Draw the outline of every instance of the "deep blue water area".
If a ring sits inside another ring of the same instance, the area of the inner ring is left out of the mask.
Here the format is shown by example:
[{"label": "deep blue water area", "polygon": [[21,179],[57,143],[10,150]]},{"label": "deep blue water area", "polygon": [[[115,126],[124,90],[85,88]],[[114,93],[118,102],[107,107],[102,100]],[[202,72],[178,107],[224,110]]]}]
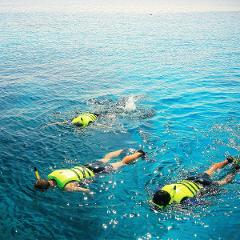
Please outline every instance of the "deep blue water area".
[{"label": "deep blue water area", "polygon": [[[223,13],[153,14],[109,14],[83,13],[75,14],[53,13],[20,13],[0,12],[0,124],[0,239],[56,239],[60,240],[79,239],[216,239],[240,239],[239,174],[234,183],[226,186],[216,195],[203,197],[209,204],[187,208],[172,207],[157,213],[147,204],[151,194],[160,186],[166,183],[176,181],[190,173],[202,172],[214,162],[222,160],[229,154],[234,155],[239,154],[240,146],[240,16],[239,12]],[[33,167],[38,166],[42,178],[55,169],[67,168],[99,159],[106,153],[120,148],[143,149],[148,152],[148,159],[139,161],[116,172],[99,177],[89,186],[94,195],[63,192],[58,189],[46,192],[36,192],[33,187],[35,181]],[[103,115],[98,121],[87,128],[81,129],[68,125],[61,126],[48,124],[69,119],[83,111],[93,111]],[[221,178],[232,168],[229,166],[214,177]]]}]

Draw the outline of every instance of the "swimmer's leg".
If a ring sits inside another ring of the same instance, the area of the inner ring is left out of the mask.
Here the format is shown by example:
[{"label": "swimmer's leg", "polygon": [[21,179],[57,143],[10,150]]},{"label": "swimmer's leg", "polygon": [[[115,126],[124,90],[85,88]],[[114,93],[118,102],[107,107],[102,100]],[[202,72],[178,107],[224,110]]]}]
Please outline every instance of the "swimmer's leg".
[{"label": "swimmer's leg", "polygon": [[225,161],[224,159],[224,161],[213,164],[207,171],[204,172],[211,176],[212,175],[218,170],[226,166],[229,162],[230,161],[226,159]]},{"label": "swimmer's leg", "polygon": [[119,156],[124,150],[125,149],[119,149],[121,150],[114,151],[107,154],[101,159],[98,161],[105,163],[106,163],[112,159],[113,158],[115,158]]},{"label": "swimmer's leg", "polygon": [[223,185],[227,184],[231,182],[232,182],[232,181],[234,178],[237,172],[238,171],[234,171],[228,174],[227,175],[226,177],[218,181],[216,181],[213,183],[220,185],[220,186]]},{"label": "swimmer's leg", "polygon": [[112,166],[114,170],[116,170],[128,164],[132,163],[136,160],[144,155],[144,153],[140,151],[138,153],[138,151],[134,153],[125,157],[120,161],[119,162],[111,163]]}]

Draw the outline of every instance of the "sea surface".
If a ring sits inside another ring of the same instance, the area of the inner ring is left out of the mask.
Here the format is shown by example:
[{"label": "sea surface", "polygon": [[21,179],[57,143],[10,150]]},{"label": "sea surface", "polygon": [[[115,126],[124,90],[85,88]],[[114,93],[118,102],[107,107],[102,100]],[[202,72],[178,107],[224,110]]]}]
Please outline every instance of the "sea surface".
[{"label": "sea surface", "polygon": [[[33,239],[69,240],[74,239],[102,240],[107,239],[172,239],[176,240],[195,239],[240,239],[240,176],[237,175],[234,182],[222,188],[219,193],[203,197],[206,204],[192,207],[170,207],[160,212],[156,212],[149,206],[148,201],[155,190],[167,183],[176,181],[188,175],[204,171],[214,162],[223,160],[225,156],[239,154],[240,146],[240,12],[223,13],[141,14],[82,13],[0,12],[0,155],[0,240]],[[33,186],[35,181],[33,167],[38,167],[41,177],[45,177],[54,169],[67,168],[97,160],[109,152],[120,148],[128,148],[132,151],[142,148],[148,153],[148,157],[123,168],[119,172],[98,176],[89,187],[93,194],[69,193],[55,189],[44,192],[35,191]],[[86,128],[80,129],[70,125],[54,125],[53,123],[70,119],[80,112],[90,111],[102,114],[97,122]],[[230,165],[214,176],[215,179],[221,178],[232,169]]]}]

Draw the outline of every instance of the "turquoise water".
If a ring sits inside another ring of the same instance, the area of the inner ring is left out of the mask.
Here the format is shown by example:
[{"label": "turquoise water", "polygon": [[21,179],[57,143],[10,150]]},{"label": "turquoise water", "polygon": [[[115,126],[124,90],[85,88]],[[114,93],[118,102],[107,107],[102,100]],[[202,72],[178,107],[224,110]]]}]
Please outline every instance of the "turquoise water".
[{"label": "turquoise water", "polygon": [[[216,196],[208,196],[204,198],[210,204],[191,208],[170,208],[159,213],[154,212],[147,203],[149,196],[158,186],[185,176],[190,172],[194,173],[204,171],[214,161],[222,160],[226,154],[239,154],[240,146],[240,93],[240,44],[240,13],[208,13],[145,15],[109,14],[93,14],[1,13],[0,18],[0,104],[1,108],[0,147],[0,175],[1,179],[0,224],[0,239],[191,239],[240,239],[240,213],[239,199],[240,195],[239,184],[235,183],[227,186]],[[148,152],[148,161],[141,160],[113,174],[101,176],[88,187],[95,193],[91,196],[80,193],[66,193],[56,189],[43,193],[33,191],[34,178],[32,166],[38,166],[41,176],[45,176],[54,169],[73,166],[80,163],[86,163],[99,158],[106,153],[124,147],[136,149],[142,148]],[[68,126],[47,126],[47,124],[72,118],[79,111],[94,111],[107,114],[95,124],[83,130]],[[222,177],[230,169],[228,168],[215,176]],[[238,175],[236,181],[240,180]]]}]

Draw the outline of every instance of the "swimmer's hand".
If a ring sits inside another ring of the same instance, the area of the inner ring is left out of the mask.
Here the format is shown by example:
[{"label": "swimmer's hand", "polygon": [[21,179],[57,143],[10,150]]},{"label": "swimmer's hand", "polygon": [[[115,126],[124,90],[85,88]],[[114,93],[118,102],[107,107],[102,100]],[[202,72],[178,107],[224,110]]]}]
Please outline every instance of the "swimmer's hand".
[{"label": "swimmer's hand", "polygon": [[64,189],[66,191],[73,192],[73,191],[77,192],[81,192],[90,193],[90,190],[86,188],[80,187],[78,183],[73,182],[68,184],[67,184]]}]

